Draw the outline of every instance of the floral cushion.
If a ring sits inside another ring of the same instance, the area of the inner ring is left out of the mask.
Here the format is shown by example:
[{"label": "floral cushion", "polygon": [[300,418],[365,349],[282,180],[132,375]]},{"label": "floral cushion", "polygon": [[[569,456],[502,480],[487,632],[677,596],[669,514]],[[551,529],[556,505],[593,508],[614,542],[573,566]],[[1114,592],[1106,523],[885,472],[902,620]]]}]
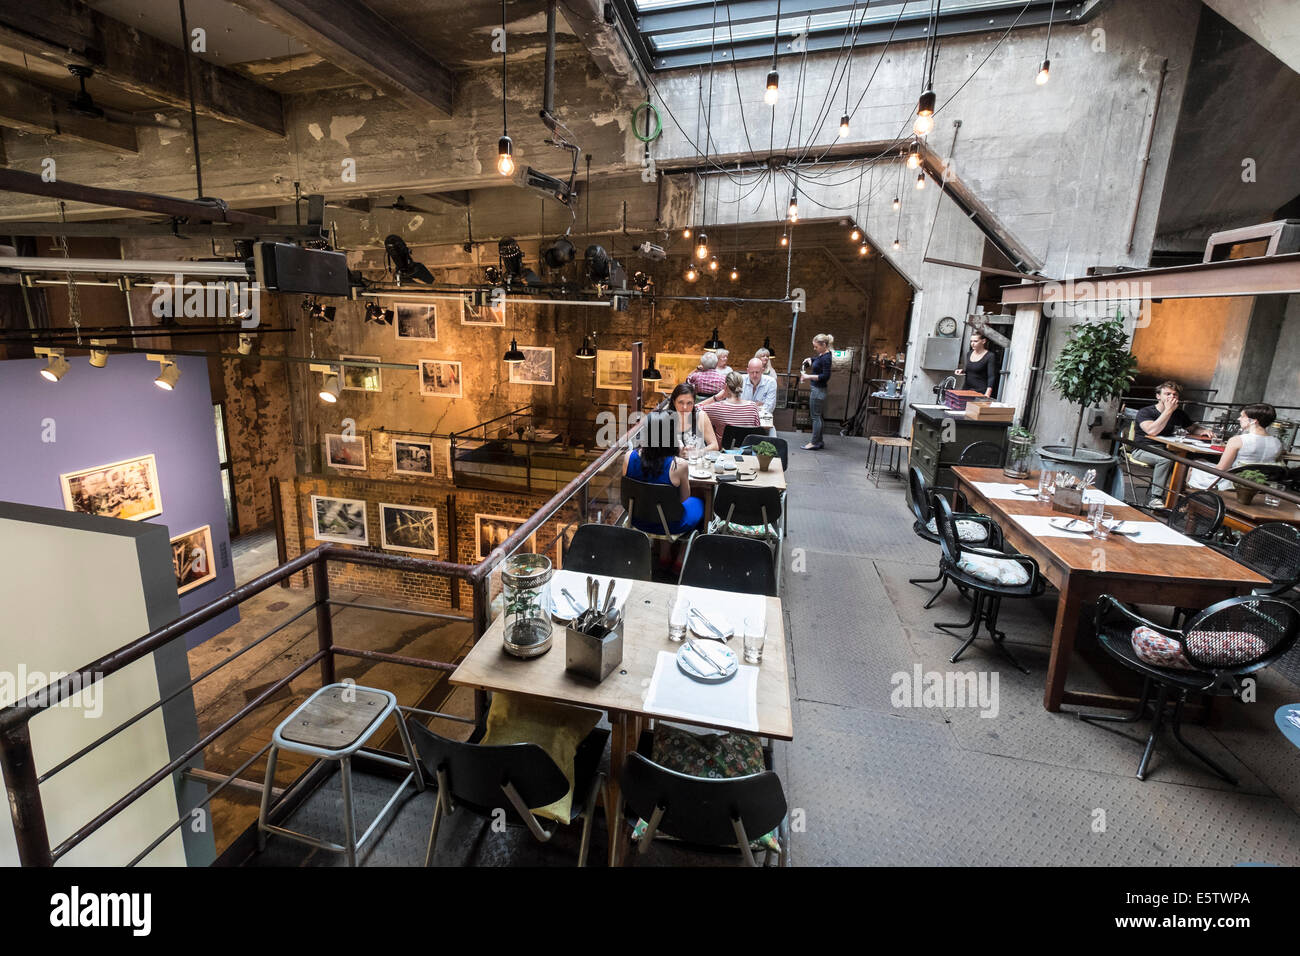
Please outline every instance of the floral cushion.
[{"label": "floral cushion", "polygon": [[[986,526],[979,522],[966,519],[957,519],[956,524],[958,535],[961,542],[978,543],[986,541],[988,537],[988,530]],[[938,534],[936,520],[933,516],[925,527],[932,534]]]},{"label": "floral cushion", "polygon": [[[659,724],[655,731],[651,759],[658,765],[683,774],[714,779],[722,779],[762,773],[767,769],[761,743],[757,736],[739,733],[709,734],[696,734],[669,725]],[[751,841],[751,848],[779,852],[780,848],[775,830]],[[633,829],[632,840],[640,840],[647,827],[646,821],[640,820]]]},{"label": "floral cushion", "polygon": [[1133,650],[1139,659],[1153,666],[1184,670],[1195,669],[1183,654],[1182,646],[1178,640],[1164,635],[1146,626],[1138,626],[1132,631],[1130,639]]},{"label": "floral cushion", "polygon": [[1028,584],[1030,580],[1029,571],[1019,562],[1009,557],[1005,558],[963,552],[958,565],[959,569],[974,577],[992,584],[1007,586],[1018,586]]},{"label": "floral cushion", "polygon": [[1185,635],[1183,644],[1145,626],[1139,626],[1132,631],[1131,643],[1135,653],[1142,660],[1156,666],[1186,670],[1197,669],[1183,653],[1183,646],[1195,657],[1213,666],[1226,667],[1256,659],[1266,652],[1268,645],[1262,638],[1247,632],[1219,631],[1193,631]]}]

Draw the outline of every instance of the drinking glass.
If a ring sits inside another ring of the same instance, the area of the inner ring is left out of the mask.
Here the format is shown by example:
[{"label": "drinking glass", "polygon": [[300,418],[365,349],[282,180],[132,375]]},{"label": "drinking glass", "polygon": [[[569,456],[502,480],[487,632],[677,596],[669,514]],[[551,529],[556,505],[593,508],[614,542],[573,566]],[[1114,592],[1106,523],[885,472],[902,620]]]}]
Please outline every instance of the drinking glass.
[{"label": "drinking glass", "polygon": [[1051,472],[1045,467],[1040,470],[1037,500],[1045,502],[1051,499]]},{"label": "drinking glass", "polygon": [[757,617],[746,617],[743,626],[743,654],[745,663],[756,664],[761,663],[765,636],[765,622],[763,618]]},{"label": "drinking glass", "polygon": [[670,614],[668,639],[673,642],[681,642],[684,638],[687,629],[688,619],[687,609],[682,605],[677,605]]},{"label": "drinking glass", "polygon": [[1113,514],[1104,511],[1104,504],[1100,502],[1090,508],[1090,518],[1093,528],[1092,535],[1099,540],[1105,540],[1109,538],[1110,530],[1108,525],[1114,518]]},{"label": "drinking glass", "polygon": [[1184,427],[1176,427],[1174,430],[1174,438],[1180,440],[1185,439],[1188,435],[1188,429]]}]

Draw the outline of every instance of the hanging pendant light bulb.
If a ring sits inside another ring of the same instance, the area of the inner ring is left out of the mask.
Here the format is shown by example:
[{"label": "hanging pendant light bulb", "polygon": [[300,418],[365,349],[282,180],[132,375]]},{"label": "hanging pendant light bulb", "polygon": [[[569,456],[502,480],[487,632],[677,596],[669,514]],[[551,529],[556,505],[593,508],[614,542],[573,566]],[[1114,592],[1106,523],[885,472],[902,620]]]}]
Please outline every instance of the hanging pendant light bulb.
[{"label": "hanging pendant light bulb", "polygon": [[498,142],[498,148],[497,171],[504,177],[511,177],[515,171],[515,165],[513,157],[513,143],[508,134],[507,113],[507,66],[505,41],[506,31],[506,11],[505,0],[502,0],[502,69],[501,73],[502,83],[502,113],[503,125],[502,134]]},{"label": "hanging pendant light bulb", "polygon": [[895,251],[900,249],[900,240],[896,237],[894,241],[893,239],[892,247]]},{"label": "hanging pendant light bulb", "polygon": [[576,358],[584,360],[594,360],[596,356],[596,350],[591,346],[592,336],[584,336],[582,344],[575,354]]},{"label": "hanging pendant light bulb", "polygon": [[497,169],[500,175],[507,177],[513,175],[515,168],[513,157],[513,146],[511,138],[507,135],[503,135],[499,140],[498,149]]},{"label": "hanging pendant light bulb", "polygon": [[682,229],[682,239],[690,239],[692,236],[692,228],[688,226]]},{"label": "hanging pendant light bulb", "polygon": [[869,248],[866,242],[864,240],[859,247],[858,253],[860,257],[864,257],[868,255]]},{"label": "hanging pendant light bulb", "polygon": [[897,212],[901,206],[901,201],[899,197],[895,197],[892,202],[892,209]]},{"label": "hanging pendant light bulb", "polygon": [[787,247],[789,242],[788,235],[784,230],[780,239],[780,247]]},{"label": "hanging pendant light bulb", "polygon": [[925,188],[925,176],[924,172],[919,172],[915,183],[915,187],[917,190],[921,190]]},{"label": "hanging pendant light bulb", "polygon": [[698,236],[695,248],[695,257],[702,261],[708,258],[709,254],[707,234],[700,232]]},{"label": "hanging pendant light bulb", "polygon": [[684,278],[685,276],[686,281],[692,283],[696,281],[698,277],[698,273],[693,263],[688,266]]},{"label": "hanging pendant light bulb", "polygon": [[1041,86],[1046,84],[1050,77],[1050,59],[1043,59],[1040,65],[1040,69],[1036,77],[1036,84]]},{"label": "hanging pendant light bulb", "polygon": [[850,131],[849,117],[846,113],[841,118],[839,126],[839,138],[845,138],[848,136]]},{"label": "hanging pendant light bulb", "polygon": [[790,222],[794,223],[798,221],[798,216],[799,212],[798,205],[797,190],[792,195],[788,209],[788,217]]},{"label": "hanging pendant light bulb", "polygon": [[921,157],[919,149],[919,141],[915,139],[911,143],[908,150],[906,162],[909,169],[918,169],[921,164]]},{"label": "hanging pendant light bulb", "polygon": [[735,282],[739,280],[739,274],[737,269],[733,267],[731,270],[729,275],[730,281]]},{"label": "hanging pendant light bulb", "polygon": [[862,236],[861,230],[855,225],[851,231],[850,236],[851,241],[856,242],[860,240]]},{"label": "hanging pendant light bulb", "polygon": [[1045,85],[1050,79],[1050,43],[1054,18],[1055,0],[1053,0],[1049,13],[1046,35],[1044,54],[1035,82],[1040,86]]},{"label": "hanging pendant light bulb", "polygon": [[913,128],[916,135],[923,136],[927,134],[933,129],[934,123],[933,117],[936,103],[936,95],[932,88],[927,87],[918,100],[917,112]]},{"label": "hanging pendant light bulb", "polygon": [[526,357],[522,351],[518,348],[516,339],[512,338],[511,345],[503,357],[503,361],[508,364],[517,364],[526,361]]},{"label": "hanging pendant light bulb", "polygon": [[779,72],[775,69],[771,69],[767,76],[764,98],[765,104],[772,106],[777,103],[779,95]]},{"label": "hanging pendant light bulb", "polygon": [[710,271],[716,273],[719,268],[719,262],[715,254],[709,259],[708,267]]}]

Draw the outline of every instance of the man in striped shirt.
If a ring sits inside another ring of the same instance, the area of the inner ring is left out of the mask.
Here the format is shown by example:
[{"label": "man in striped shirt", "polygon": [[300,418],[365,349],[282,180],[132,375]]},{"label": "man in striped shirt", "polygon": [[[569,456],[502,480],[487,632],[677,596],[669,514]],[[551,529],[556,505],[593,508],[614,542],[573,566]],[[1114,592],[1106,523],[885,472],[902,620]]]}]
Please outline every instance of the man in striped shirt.
[{"label": "man in striped shirt", "polygon": [[718,360],[717,354],[713,352],[705,352],[701,358],[699,367],[687,376],[686,382],[694,387],[698,397],[703,398],[717,395],[724,389],[726,374],[717,370]]}]

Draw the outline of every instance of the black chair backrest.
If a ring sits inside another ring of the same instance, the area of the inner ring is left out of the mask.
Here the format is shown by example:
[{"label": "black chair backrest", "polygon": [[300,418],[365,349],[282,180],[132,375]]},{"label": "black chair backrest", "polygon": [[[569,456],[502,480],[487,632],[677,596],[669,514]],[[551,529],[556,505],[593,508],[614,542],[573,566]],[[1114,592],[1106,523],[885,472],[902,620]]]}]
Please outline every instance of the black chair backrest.
[{"label": "black chair backrest", "polygon": [[978,441],[965,446],[959,457],[959,465],[993,467],[999,467],[1003,466],[1004,449],[995,442],[985,441]]},{"label": "black chair backrest", "polygon": [[679,487],[669,484],[652,484],[635,479],[623,474],[620,491],[621,503],[631,515],[633,521],[643,526],[653,526],[657,533],[671,534],[670,528],[662,526],[665,520],[670,526],[678,523],[685,517]]},{"label": "black chair backrest", "polygon": [[734,449],[751,443],[748,439],[752,436],[762,436],[767,437],[769,433],[767,427],[743,426],[728,424],[723,429],[720,448],[725,449]]},{"label": "black chair backrest", "polygon": [[713,510],[715,516],[734,524],[755,526],[769,524],[776,527],[782,514],[781,490],[774,487],[748,487],[735,482],[719,484],[715,493]]},{"label": "black chair backrest", "polygon": [[923,525],[927,525],[933,515],[930,506],[930,497],[929,484],[924,475],[917,466],[910,466],[909,471],[910,499],[910,506],[916,519]]},{"label": "black chair backrest", "polygon": [[648,821],[659,806],[664,810],[658,831],[692,843],[715,846],[731,846],[737,841],[732,820],[740,820],[748,837],[753,840],[777,828],[786,815],[786,801],[779,778],[772,770],[743,777],[717,779],[691,776],[660,767],[639,753],[631,753],[625,763],[621,779],[623,799],[630,812]]},{"label": "black chair backrest", "polygon": [[1269,578],[1276,589],[1284,590],[1300,583],[1300,529],[1282,522],[1267,522],[1248,531],[1237,543],[1234,555],[1235,560],[1256,572]]},{"label": "black chair backrest", "polygon": [[777,450],[777,455],[781,460],[783,470],[788,470],[788,444],[786,440],[779,437],[768,435],[754,435],[745,443],[750,445],[751,449],[755,445],[762,441],[770,442]]},{"label": "black chair backrest", "polygon": [[563,565],[566,569],[584,573],[610,575],[638,580],[650,581],[652,568],[650,538],[638,529],[599,524],[585,524],[578,527],[564,555]]},{"label": "black chair backrest", "polygon": [[1209,491],[1199,491],[1183,496],[1171,511],[1166,521],[1169,527],[1190,537],[1206,539],[1221,528],[1226,512],[1224,501],[1219,495]]},{"label": "black chair backrest", "polygon": [[[1190,662],[1200,669],[1237,674],[1248,673],[1268,665],[1290,650],[1300,632],[1300,609],[1288,602],[1275,598],[1247,595],[1229,599],[1210,606],[1192,618],[1184,628],[1184,653]],[[1240,637],[1243,633],[1261,640],[1260,652],[1242,661]],[[1221,639],[1187,641],[1193,635],[1222,635]]]},{"label": "black chair backrest", "polygon": [[509,813],[510,804],[502,789],[504,783],[511,783],[529,808],[544,807],[563,797],[569,791],[569,783],[565,775],[546,752],[537,744],[483,745],[451,740],[440,736],[418,721],[410,720],[407,724],[420,761],[433,778],[441,768],[447,773],[453,801],[463,803],[478,811],[491,812],[492,808],[505,807]]},{"label": "black chair backrest", "polygon": [[756,539],[717,534],[702,534],[694,538],[688,551],[681,571],[679,583],[699,587],[750,594],[777,595],[773,553],[767,544]]},{"label": "black chair backrest", "polygon": [[943,557],[955,567],[960,561],[962,553],[959,536],[952,508],[944,497],[933,492],[930,497],[930,507],[935,517],[936,526],[940,539]]}]

